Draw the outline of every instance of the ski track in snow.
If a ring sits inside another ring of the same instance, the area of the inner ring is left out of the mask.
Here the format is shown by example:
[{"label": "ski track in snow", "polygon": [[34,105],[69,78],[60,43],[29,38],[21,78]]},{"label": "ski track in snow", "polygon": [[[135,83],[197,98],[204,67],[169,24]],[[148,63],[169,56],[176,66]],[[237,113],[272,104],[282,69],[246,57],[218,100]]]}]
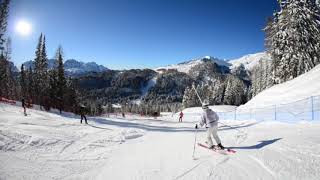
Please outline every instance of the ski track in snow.
[{"label": "ski track in snow", "polygon": [[[185,115],[184,123],[178,123],[178,114],[172,114],[156,119],[127,115],[126,119],[117,118],[89,117],[89,125],[80,124],[77,116],[61,116],[57,114],[33,110],[28,110],[29,116],[24,117],[21,108],[0,103],[0,179],[126,179],[151,179],[155,180],[170,179],[243,179],[247,180],[264,179],[288,179],[292,180],[305,179],[315,180],[320,178],[320,139],[319,134],[320,122],[290,124],[274,122],[236,121],[221,121],[225,124],[241,130],[243,134],[233,129],[223,125],[219,127],[219,134],[224,145],[238,151],[234,154],[222,155],[197,146],[194,160],[192,156],[194,139],[194,125],[199,115],[198,108],[189,109]],[[197,136],[197,142],[204,142],[206,138],[205,129],[200,129]]]},{"label": "ski track in snow", "polygon": [[255,161],[264,169],[268,172],[274,177],[275,177],[275,176],[274,172],[267,167],[262,161],[257,158],[253,156],[248,156]]}]

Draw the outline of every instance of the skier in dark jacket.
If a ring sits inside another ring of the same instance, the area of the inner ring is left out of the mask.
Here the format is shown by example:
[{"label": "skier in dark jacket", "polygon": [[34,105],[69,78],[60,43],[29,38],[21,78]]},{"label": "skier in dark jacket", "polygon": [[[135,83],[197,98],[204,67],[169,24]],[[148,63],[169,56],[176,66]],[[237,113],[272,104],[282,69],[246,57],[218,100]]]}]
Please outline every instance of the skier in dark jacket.
[{"label": "skier in dark jacket", "polygon": [[88,124],[87,121],[87,119],[85,115],[85,107],[86,106],[82,105],[80,107],[80,113],[81,119],[80,123],[82,124],[82,120],[84,119],[86,124]]},{"label": "skier in dark jacket", "polygon": [[24,115],[27,116],[26,110],[26,106],[24,98],[21,100],[21,104],[24,110]]}]

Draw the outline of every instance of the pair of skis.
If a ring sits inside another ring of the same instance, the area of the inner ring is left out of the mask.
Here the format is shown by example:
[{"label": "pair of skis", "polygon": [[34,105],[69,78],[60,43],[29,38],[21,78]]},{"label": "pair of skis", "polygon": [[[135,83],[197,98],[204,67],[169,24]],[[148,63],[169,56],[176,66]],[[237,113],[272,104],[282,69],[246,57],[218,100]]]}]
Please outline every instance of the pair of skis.
[{"label": "pair of skis", "polygon": [[235,152],[237,151],[227,148],[223,149],[219,149],[217,146],[211,149],[206,145],[201,143],[198,143],[198,146],[202,147],[215,152],[218,153],[226,155],[231,154],[237,153]]}]

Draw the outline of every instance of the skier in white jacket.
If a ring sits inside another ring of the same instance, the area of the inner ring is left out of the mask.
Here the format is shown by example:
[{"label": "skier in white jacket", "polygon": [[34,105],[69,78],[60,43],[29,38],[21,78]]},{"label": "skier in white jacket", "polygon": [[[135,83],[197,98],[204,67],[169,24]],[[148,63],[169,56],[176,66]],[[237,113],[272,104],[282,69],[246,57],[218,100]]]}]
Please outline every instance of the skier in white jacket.
[{"label": "skier in white jacket", "polygon": [[[201,116],[200,126],[206,125],[207,131],[207,140],[208,146],[211,150],[212,149],[216,146],[213,145],[212,137],[213,135],[213,137],[218,145],[218,146],[220,149],[224,149],[224,146],[222,146],[221,141],[217,133],[218,127],[218,123],[219,117],[216,112],[215,112],[209,108],[209,103],[206,101],[204,101],[204,103],[202,105],[203,112]],[[198,126],[197,123],[195,127],[197,130]]]}]

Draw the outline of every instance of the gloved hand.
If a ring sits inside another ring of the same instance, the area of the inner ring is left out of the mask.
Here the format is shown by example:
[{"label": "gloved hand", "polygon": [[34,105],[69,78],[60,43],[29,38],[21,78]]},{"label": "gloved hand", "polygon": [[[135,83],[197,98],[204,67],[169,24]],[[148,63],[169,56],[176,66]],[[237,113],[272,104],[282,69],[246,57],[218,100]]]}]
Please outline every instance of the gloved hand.
[{"label": "gloved hand", "polygon": [[195,128],[196,129],[198,129],[198,125],[196,123]]}]

